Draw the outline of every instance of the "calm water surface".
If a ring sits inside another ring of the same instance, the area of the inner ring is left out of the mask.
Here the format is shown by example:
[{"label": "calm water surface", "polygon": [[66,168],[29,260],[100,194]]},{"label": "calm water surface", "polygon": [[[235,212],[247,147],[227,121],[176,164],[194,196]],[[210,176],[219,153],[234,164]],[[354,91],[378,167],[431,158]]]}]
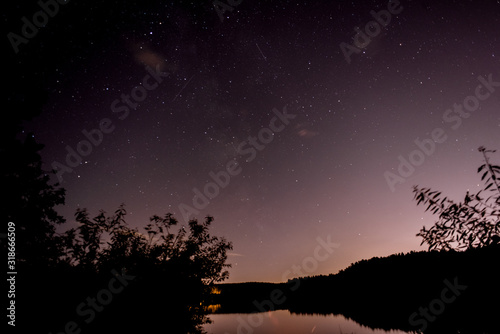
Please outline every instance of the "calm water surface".
[{"label": "calm water surface", "polygon": [[362,326],[351,320],[347,319],[341,315],[302,315],[292,314],[286,310],[279,310],[266,313],[242,314],[215,314],[208,316],[214,322],[205,326],[206,331],[210,334],[274,334],[278,333],[295,334],[311,333],[318,334],[373,334],[390,333],[395,334],[408,333],[403,331],[397,330],[387,331],[378,329],[376,330]]}]

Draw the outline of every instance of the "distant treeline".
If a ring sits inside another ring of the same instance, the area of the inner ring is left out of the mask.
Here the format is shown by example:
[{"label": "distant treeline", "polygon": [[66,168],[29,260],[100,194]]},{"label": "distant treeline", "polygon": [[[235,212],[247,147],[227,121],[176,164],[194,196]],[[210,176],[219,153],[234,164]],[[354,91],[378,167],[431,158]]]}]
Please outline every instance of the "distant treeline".
[{"label": "distant treeline", "polygon": [[214,296],[213,303],[221,304],[218,313],[247,312],[260,312],[272,309],[288,309],[291,313],[308,314],[341,314],[363,325],[375,328],[415,331],[423,330],[428,333],[498,333],[500,327],[498,323],[500,292],[498,285],[500,281],[500,245],[493,245],[489,247],[468,250],[464,252],[450,251],[413,252],[396,254],[381,258],[377,257],[357,262],[336,274],[297,278],[281,284],[263,283],[219,284],[220,294]]}]

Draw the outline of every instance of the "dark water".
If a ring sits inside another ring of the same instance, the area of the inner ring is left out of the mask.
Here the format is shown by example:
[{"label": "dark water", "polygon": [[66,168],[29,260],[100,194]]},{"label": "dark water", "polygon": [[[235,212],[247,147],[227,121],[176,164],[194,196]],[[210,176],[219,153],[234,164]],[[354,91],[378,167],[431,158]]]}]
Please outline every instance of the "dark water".
[{"label": "dark water", "polygon": [[213,323],[205,326],[206,331],[210,334],[269,334],[273,333],[294,334],[312,333],[317,334],[369,334],[391,333],[398,334],[407,332],[396,330],[387,331],[379,329],[373,329],[359,325],[359,324],[340,315],[304,315],[292,314],[287,310],[278,310],[265,313],[233,314],[214,314],[209,316]]}]

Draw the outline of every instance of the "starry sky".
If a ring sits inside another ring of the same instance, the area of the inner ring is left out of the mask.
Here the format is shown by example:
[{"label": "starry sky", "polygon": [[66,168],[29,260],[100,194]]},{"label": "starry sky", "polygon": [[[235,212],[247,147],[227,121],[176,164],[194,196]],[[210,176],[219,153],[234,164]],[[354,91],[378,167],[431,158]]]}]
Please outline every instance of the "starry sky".
[{"label": "starry sky", "polygon": [[[423,249],[416,234],[423,225],[430,227],[436,220],[413,200],[412,186],[431,187],[460,202],[467,191],[479,191],[482,186],[476,170],[483,161],[478,146],[500,150],[499,1],[475,1],[248,1],[206,1],[72,1],[52,8],[36,34],[19,42],[10,32],[22,37],[23,16],[33,23],[33,15],[42,9],[35,1],[12,5],[3,15],[6,29],[4,43],[8,66],[18,70],[24,80],[38,83],[46,90],[48,98],[39,117],[25,123],[25,133],[31,132],[45,147],[42,152],[45,170],[57,167],[61,184],[67,191],[66,205],[58,209],[68,220],[63,229],[75,226],[73,215],[77,208],[87,208],[93,217],[102,209],[111,214],[123,202],[128,212],[127,221],[132,227],[146,226],[151,215],[172,212],[182,225],[190,218],[216,217],[210,232],[233,242],[234,248],[229,254],[230,282],[255,281],[282,282],[285,273],[303,265],[320,244],[318,237],[335,243],[338,247],[302,273],[309,275],[334,273],[361,259]],[[492,160],[500,161],[499,153]]]}]

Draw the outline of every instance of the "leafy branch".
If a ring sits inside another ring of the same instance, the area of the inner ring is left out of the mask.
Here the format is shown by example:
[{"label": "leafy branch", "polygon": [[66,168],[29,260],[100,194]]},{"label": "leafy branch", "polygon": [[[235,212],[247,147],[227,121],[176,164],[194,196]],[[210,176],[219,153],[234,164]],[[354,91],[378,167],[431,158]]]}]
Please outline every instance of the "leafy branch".
[{"label": "leafy branch", "polygon": [[482,174],[481,179],[485,184],[485,188],[475,194],[466,193],[463,202],[455,203],[447,198],[441,196],[441,192],[433,191],[429,188],[413,187],[414,198],[418,205],[422,204],[427,206],[425,211],[429,211],[439,216],[438,220],[429,230],[424,226],[416,236],[422,237],[421,245],[425,243],[429,245],[429,250],[459,250],[483,247],[500,242],[500,186],[499,182],[500,166],[491,164],[488,153],[496,153],[495,149],[490,151],[480,146],[479,151],[483,154],[484,164],[479,167],[477,172]]}]

